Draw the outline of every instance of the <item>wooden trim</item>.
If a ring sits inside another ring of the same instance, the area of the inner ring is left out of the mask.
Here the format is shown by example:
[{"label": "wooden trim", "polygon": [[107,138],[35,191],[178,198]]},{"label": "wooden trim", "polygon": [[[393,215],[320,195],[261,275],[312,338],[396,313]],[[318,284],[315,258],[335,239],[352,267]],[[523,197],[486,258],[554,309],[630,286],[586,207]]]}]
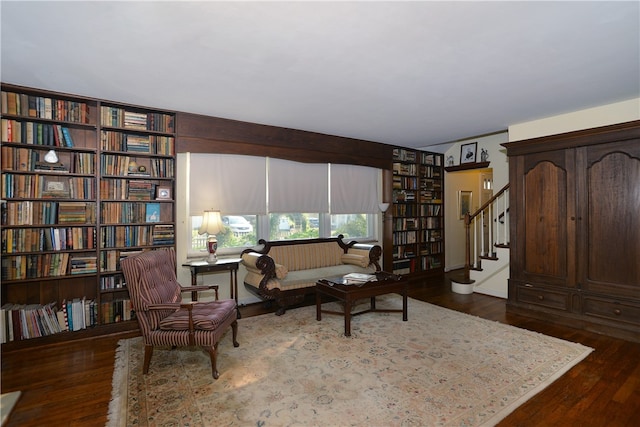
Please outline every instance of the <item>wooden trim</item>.
[{"label": "wooden trim", "polygon": [[635,139],[640,139],[640,120],[593,128],[546,136],[500,144],[507,148],[507,156],[514,156],[554,150],[563,150],[569,148]]},{"label": "wooden trim", "polygon": [[367,166],[391,170],[393,146],[375,142],[252,123],[186,113],[177,113],[177,129],[176,152],[235,154],[275,157],[293,161],[349,164]]},{"label": "wooden trim", "polygon": [[444,168],[446,172],[452,172],[466,170],[479,169],[483,169],[489,167],[490,161],[485,161],[487,162],[479,162],[469,163],[453,166],[446,167]]}]

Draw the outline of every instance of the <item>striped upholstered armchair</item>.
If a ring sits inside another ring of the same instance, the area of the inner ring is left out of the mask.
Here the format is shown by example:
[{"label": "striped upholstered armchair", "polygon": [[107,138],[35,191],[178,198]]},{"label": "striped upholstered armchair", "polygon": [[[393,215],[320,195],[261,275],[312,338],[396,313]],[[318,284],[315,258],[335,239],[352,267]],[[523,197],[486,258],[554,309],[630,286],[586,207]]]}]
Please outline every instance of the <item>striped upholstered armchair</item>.
[{"label": "striped upholstered armchair", "polygon": [[[149,251],[123,259],[121,265],[125,277],[131,300],[143,336],[145,347],[143,373],[148,372],[154,346],[201,346],[210,354],[212,374],[216,380],[219,376],[216,364],[218,343],[230,326],[234,347],[238,347],[237,336],[237,308],[234,300],[217,300],[217,285],[183,287],[177,282],[175,251],[171,248]],[[193,292],[207,290],[212,288],[216,289],[216,301],[207,302],[191,301],[182,302],[181,292]]]}]

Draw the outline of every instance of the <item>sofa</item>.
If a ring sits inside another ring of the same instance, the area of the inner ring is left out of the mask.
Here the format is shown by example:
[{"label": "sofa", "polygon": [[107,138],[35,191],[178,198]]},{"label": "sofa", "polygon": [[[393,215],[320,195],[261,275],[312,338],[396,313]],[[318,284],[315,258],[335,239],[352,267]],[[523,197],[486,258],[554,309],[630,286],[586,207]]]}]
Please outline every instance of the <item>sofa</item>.
[{"label": "sofa", "polygon": [[271,241],[259,240],[257,247],[244,250],[241,255],[241,262],[247,271],[244,280],[244,285],[249,291],[265,300],[278,302],[277,315],[283,315],[288,307],[301,303],[307,294],[315,293],[315,284],[319,279],[340,276],[350,273],[374,273],[381,270],[379,262],[383,251],[379,245],[363,244],[354,241],[347,243],[343,242],[344,235],[338,237],[294,240]]}]

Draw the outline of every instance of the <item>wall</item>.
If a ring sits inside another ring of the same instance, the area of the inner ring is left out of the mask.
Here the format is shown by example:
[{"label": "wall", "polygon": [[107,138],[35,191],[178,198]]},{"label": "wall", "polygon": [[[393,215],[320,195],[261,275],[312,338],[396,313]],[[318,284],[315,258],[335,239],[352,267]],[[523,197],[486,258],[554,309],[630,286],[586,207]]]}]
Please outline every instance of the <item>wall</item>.
[{"label": "wall", "polygon": [[515,124],[509,126],[509,142],[516,141],[586,129],[631,121],[640,119],[640,98],[634,98],[629,100],[596,107],[560,115],[527,122]]},{"label": "wall", "polygon": [[[473,193],[472,203],[475,208],[479,207],[478,203],[479,197],[478,177],[479,171],[445,172],[445,271],[456,269],[464,266],[465,240],[463,220],[458,219],[458,191],[471,189]],[[455,164],[459,165],[460,151],[460,145],[478,141],[477,152],[478,160],[481,149],[487,149],[490,163],[489,168],[493,170],[494,193],[498,191],[508,183],[508,162],[505,149],[499,144],[508,142],[507,132],[500,133],[458,141],[444,153],[445,161],[448,156],[453,156]]]}]

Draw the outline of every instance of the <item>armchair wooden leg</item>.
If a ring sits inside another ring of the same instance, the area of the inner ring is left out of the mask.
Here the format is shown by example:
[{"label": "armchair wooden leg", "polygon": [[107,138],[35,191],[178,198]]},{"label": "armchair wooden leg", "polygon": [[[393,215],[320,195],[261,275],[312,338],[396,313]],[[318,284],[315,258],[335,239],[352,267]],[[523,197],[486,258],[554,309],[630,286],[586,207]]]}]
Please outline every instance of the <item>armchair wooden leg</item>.
[{"label": "armchair wooden leg", "polygon": [[238,324],[237,320],[231,324],[232,330],[232,340],[234,347],[239,347],[239,343],[237,340]]},{"label": "armchair wooden leg", "polygon": [[143,365],[143,374],[147,374],[149,369],[150,363],[151,358],[153,353],[153,346],[151,345],[145,344],[144,360]]},{"label": "armchair wooden leg", "polygon": [[209,346],[203,348],[209,353],[211,361],[212,373],[214,379],[218,379],[219,377],[219,373],[217,370],[217,348],[218,344],[216,343],[213,347]]}]

